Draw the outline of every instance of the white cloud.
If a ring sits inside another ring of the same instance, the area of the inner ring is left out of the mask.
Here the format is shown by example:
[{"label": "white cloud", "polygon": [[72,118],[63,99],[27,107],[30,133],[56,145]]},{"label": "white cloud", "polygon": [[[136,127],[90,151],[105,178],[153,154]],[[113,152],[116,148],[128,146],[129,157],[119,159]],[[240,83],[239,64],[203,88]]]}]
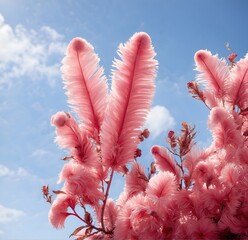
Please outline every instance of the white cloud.
[{"label": "white cloud", "polygon": [[8,208],[0,204],[0,223],[3,223],[15,221],[24,216],[25,214],[24,212],[16,209]]},{"label": "white cloud", "polygon": [[173,117],[170,113],[168,109],[162,106],[158,105],[152,107],[145,126],[149,129],[151,136],[152,139],[154,139],[164,132],[169,130],[175,125],[175,121]]},{"label": "white cloud", "polygon": [[0,17],[0,86],[3,84],[7,84],[11,87],[12,81],[10,80],[24,77],[32,80],[47,79],[50,86],[54,86],[56,80],[60,75],[60,69],[59,61],[54,60],[57,56],[60,59],[65,50],[66,46],[63,40],[63,36],[50,27],[48,26],[43,26],[39,31],[29,30],[20,24],[13,28],[13,27],[5,23],[4,18],[1,14]]},{"label": "white cloud", "polygon": [[20,167],[16,170],[12,170],[7,167],[4,165],[0,164],[0,177],[24,177],[29,175],[27,171],[24,168]]},{"label": "white cloud", "polygon": [[42,157],[50,153],[49,152],[49,151],[42,149],[37,149],[33,151],[31,155],[33,157]]}]

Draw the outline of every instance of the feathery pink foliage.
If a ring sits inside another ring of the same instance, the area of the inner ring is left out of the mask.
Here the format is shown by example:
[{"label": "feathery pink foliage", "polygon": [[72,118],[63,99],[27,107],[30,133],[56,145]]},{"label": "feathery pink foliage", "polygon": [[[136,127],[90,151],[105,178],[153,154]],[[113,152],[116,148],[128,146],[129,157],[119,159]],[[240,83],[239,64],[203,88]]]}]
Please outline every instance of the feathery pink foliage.
[{"label": "feathery pink foliage", "polygon": [[64,189],[64,191],[70,195],[76,195],[81,201],[81,203],[95,205],[98,201],[99,199],[103,199],[103,194],[100,190],[100,180],[98,177],[96,172],[94,172],[94,169],[90,169],[86,168],[80,164],[75,163],[71,161],[70,163],[65,164],[60,174],[59,183],[65,180]]},{"label": "feathery pink foliage", "polygon": [[128,196],[128,198],[141,192],[145,192],[148,183],[148,179],[143,168],[139,164],[135,162],[132,166],[132,167],[131,171],[127,174],[126,179],[125,191],[127,192]]},{"label": "feathery pink foliage", "polygon": [[67,194],[59,194],[55,201],[53,203],[49,213],[49,218],[50,222],[54,227],[59,228],[63,228],[64,226],[65,219],[70,215],[67,210],[68,210],[69,207],[73,209],[74,209],[76,205],[76,201],[74,197],[66,195]]},{"label": "feathery pink foliage", "polygon": [[[44,199],[52,204],[49,214],[50,223],[57,228],[62,228],[67,217],[74,216],[83,223],[71,234],[76,240],[89,239],[99,240],[104,239],[128,240],[135,239],[157,240],[168,239],[174,240],[181,239],[248,239],[248,84],[248,55],[239,61],[234,61],[237,56],[234,52],[229,57],[230,64],[205,50],[198,51],[195,55],[196,68],[200,73],[195,81],[188,82],[189,91],[193,97],[203,102],[209,110],[208,126],[213,136],[211,146],[201,150],[194,141],[195,129],[183,121],[180,136],[172,130],[168,135],[169,148],[155,145],[150,149],[154,159],[147,173],[138,161],[140,150],[137,145],[149,136],[149,131],[142,128],[149,111],[154,91],[154,79],[156,75],[157,62],[150,38],[146,33],[136,33],[127,43],[119,47],[120,60],[115,60],[110,94],[108,94],[106,79],[103,75],[103,70],[99,65],[99,60],[92,47],[86,40],[75,38],[69,45],[63,62],[62,73],[70,104],[80,119],[79,126],[70,113],[60,112],[52,116],[51,124],[56,127],[56,142],[60,147],[69,149],[69,156],[62,159],[67,161],[59,176],[59,182],[64,182],[62,189],[54,192],[57,196],[53,202],[47,185],[42,188]],[[109,194],[114,175],[121,173],[125,176],[125,187],[117,200],[110,199]],[[78,208],[84,213],[79,216]],[[203,82],[203,90],[199,87]]]},{"label": "feathery pink foliage", "polygon": [[112,81],[112,85],[109,99],[108,110],[103,121],[101,137],[102,147],[102,153],[105,166],[109,167],[113,167],[118,170],[120,166],[122,166],[133,160],[135,151],[140,140],[139,140],[138,136],[140,132],[140,128],[144,125],[145,120],[148,115],[155,87],[154,82],[156,71],[157,61],[154,59],[155,53],[151,44],[150,37],[144,33],[137,33],[124,45],[120,45],[118,52],[122,60],[115,60],[114,64],[115,70],[113,70]]},{"label": "feathery pink foliage", "polygon": [[173,158],[172,154],[168,152],[168,150],[163,147],[157,146],[156,145],[151,148],[151,151],[154,157],[156,166],[160,171],[168,171],[174,174],[179,182],[180,179],[180,170],[178,166],[177,167],[176,162]]},{"label": "feathery pink foliage", "polygon": [[229,95],[230,100],[233,105],[237,105],[240,109],[245,110],[248,106],[248,91],[247,93],[248,85],[248,54],[246,54],[245,58],[241,59],[240,61],[235,64],[231,71],[231,79],[229,89]]},{"label": "feathery pink foliage", "polygon": [[225,97],[226,91],[225,87],[226,83],[228,80],[229,76],[229,72],[228,67],[226,61],[222,59],[218,59],[217,55],[212,55],[210,51],[204,50],[199,50],[201,51],[196,52],[195,56],[196,68],[197,71],[202,72],[197,76],[197,80],[206,84],[207,88],[211,90],[216,97],[221,98]]},{"label": "feathery pink foliage", "polygon": [[107,86],[106,79],[103,75],[103,68],[99,66],[99,58],[94,52],[94,48],[86,40],[79,38],[74,38],[70,43],[67,49],[66,55],[63,60],[62,73],[69,101],[73,109],[77,114],[87,130],[88,130],[91,137],[97,140],[101,125],[103,120],[104,112],[107,100]]}]

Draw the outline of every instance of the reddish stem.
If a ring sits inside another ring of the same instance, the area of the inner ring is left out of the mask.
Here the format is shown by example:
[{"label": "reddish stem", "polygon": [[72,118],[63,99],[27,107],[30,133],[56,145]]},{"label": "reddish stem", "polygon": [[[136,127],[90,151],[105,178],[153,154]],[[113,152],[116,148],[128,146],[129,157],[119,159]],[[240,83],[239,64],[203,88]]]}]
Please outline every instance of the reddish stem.
[{"label": "reddish stem", "polygon": [[111,171],[110,178],[107,184],[107,187],[104,200],[103,203],[101,215],[101,223],[103,231],[106,232],[104,224],[104,213],[106,205],[106,203],[107,201],[110,188],[113,177],[114,171],[112,168]]}]

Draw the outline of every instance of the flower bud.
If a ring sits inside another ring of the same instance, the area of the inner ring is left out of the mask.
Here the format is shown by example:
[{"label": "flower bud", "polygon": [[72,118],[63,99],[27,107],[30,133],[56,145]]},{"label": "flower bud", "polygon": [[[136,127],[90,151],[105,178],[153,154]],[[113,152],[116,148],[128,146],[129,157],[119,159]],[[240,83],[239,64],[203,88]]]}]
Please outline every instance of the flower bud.
[{"label": "flower bud", "polygon": [[232,53],[228,56],[228,60],[232,63],[234,63],[234,61],[237,56],[237,54],[236,53]]},{"label": "flower bud", "polygon": [[143,138],[148,138],[150,134],[149,130],[148,129],[144,129],[143,133],[141,134],[145,137]]},{"label": "flower bud", "polygon": [[64,112],[60,112],[56,113],[56,114],[52,116],[51,120],[51,124],[54,126],[59,127],[63,127],[68,119],[68,115]]},{"label": "flower bud", "polygon": [[168,137],[171,138],[174,136],[174,133],[175,135],[174,131],[171,130],[170,132],[169,130]]}]

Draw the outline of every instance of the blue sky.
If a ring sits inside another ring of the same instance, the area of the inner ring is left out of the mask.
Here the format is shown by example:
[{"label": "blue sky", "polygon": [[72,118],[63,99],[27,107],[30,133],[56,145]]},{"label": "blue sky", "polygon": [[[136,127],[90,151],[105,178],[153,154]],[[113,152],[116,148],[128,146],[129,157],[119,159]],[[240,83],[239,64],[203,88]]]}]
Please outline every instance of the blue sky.
[{"label": "blue sky", "polygon": [[[66,155],[65,151],[58,149],[54,142],[54,130],[50,125],[50,116],[58,111],[69,111],[64,93],[60,72],[60,63],[67,44],[74,37],[82,37],[91,42],[101,59],[101,63],[104,67],[106,75],[110,75],[113,58],[117,56],[116,51],[119,43],[127,41],[135,32],[144,31],[151,35],[159,63],[158,76],[156,82],[157,88],[153,103],[152,114],[148,124],[152,132],[151,138],[142,144],[143,154],[141,161],[147,167],[152,159],[148,149],[154,144],[164,145],[167,131],[172,129],[179,131],[181,122],[186,121],[197,126],[197,140],[200,146],[207,146],[211,140],[211,136],[207,130],[207,120],[208,112],[201,103],[191,98],[187,92],[186,83],[195,77],[193,56],[198,49],[207,49],[215,53],[219,53],[219,57],[227,57],[229,53],[224,46],[227,41],[240,58],[246,54],[248,37],[247,18],[248,1],[244,0],[210,0],[206,1],[194,0],[183,1],[175,0],[165,1],[131,0],[122,1],[116,0],[80,0],[57,1],[11,0],[0,0],[0,149],[0,240],[56,240],[67,239],[70,234],[77,226],[77,222],[71,218],[67,220],[66,229],[56,230],[49,225],[47,218],[49,207],[42,198],[40,190],[42,185],[49,184],[54,190],[59,188],[56,184],[58,174],[64,163],[58,159]],[[115,180],[111,194],[113,198],[117,198],[122,184],[122,178],[117,176]]]}]

